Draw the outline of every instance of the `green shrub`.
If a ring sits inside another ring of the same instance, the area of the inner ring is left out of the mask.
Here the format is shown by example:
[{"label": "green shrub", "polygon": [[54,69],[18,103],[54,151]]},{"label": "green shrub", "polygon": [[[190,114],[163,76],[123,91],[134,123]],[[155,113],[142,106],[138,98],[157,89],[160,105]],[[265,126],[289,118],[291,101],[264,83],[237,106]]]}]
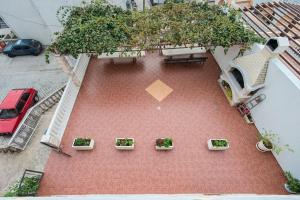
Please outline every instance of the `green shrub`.
[{"label": "green shrub", "polygon": [[299,193],[300,193],[300,181],[292,176],[290,172],[285,172],[285,176],[287,179],[287,184],[289,189],[294,192]]},{"label": "green shrub", "polygon": [[282,145],[280,144],[280,140],[277,134],[276,134],[271,131],[264,131],[264,132],[259,134],[259,139],[264,142],[263,143],[266,148],[271,149],[277,154],[280,154],[282,151],[287,150],[291,152],[295,152],[294,151],[288,144]]},{"label": "green shrub", "polygon": [[76,138],[74,142],[74,146],[89,146],[91,141],[91,139],[83,138]]},{"label": "green shrub", "polygon": [[228,144],[229,143],[225,140],[212,140],[212,145],[216,147],[226,147]]},{"label": "green shrub", "polygon": [[123,139],[117,139],[116,144],[116,146],[132,146],[134,142],[133,141],[132,139],[125,138]]},{"label": "green shrub", "polygon": [[156,145],[159,147],[163,147],[167,148],[171,146],[172,146],[172,139],[170,138],[166,138],[162,139],[164,138],[160,138],[156,140]]},{"label": "green shrub", "polygon": [[5,194],[4,196],[7,197],[24,196],[33,196],[36,194],[39,187],[39,180],[40,180],[38,176],[34,176],[32,177],[24,177],[22,184],[20,188],[19,187],[20,182],[18,182],[9,188],[9,189]]},{"label": "green shrub", "polygon": [[211,5],[201,2],[188,2],[181,0],[169,0],[164,4],[160,6],[155,6],[150,9],[146,9],[142,12],[134,9],[130,10],[126,10],[108,3],[103,0],[92,0],[91,2],[80,7],[75,6],[71,7],[67,6],[62,7],[58,12],[57,16],[63,27],[63,31],[57,33],[54,41],[48,48],[47,52],[51,52],[67,55],[71,55],[75,57],[82,53],[94,54],[113,53],[120,50],[124,52],[134,49],[150,50],[157,49],[157,44],[185,45],[194,44],[198,44],[208,49],[223,46],[225,50],[234,45],[240,45],[242,50],[248,49],[255,42],[262,43],[266,40],[259,36],[253,31],[246,27],[241,17],[241,12],[230,7],[218,5]]}]

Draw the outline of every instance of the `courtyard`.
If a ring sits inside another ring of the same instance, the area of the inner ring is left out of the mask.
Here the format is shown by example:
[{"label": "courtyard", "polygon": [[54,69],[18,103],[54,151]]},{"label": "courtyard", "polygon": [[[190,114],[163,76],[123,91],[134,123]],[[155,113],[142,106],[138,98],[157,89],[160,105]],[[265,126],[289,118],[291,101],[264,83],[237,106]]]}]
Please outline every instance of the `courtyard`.
[{"label": "courtyard", "polygon": [[[208,60],[203,64],[164,64],[163,59],[157,52],[147,53],[145,57],[138,60],[136,64],[112,64],[107,60],[91,59],[83,82],[64,135],[62,143],[63,150],[73,156],[68,157],[52,152],[45,168],[45,175],[42,180],[38,195],[115,194],[126,194],[197,193],[212,194],[235,193],[277,194],[285,194],[283,187],[285,180],[281,169],[271,153],[261,153],[254,147],[258,140],[256,127],[246,123],[235,108],[230,106],[217,81],[220,71],[212,55],[207,54]],[[95,140],[95,148],[91,151],[83,152],[74,150],[71,145],[75,137],[88,137]],[[227,151],[213,152],[207,149],[207,140],[211,138],[227,138],[230,142],[230,147]],[[135,139],[135,150],[126,152],[115,150],[114,145],[115,137],[131,137]],[[156,151],[154,147],[155,139],[161,137],[173,137],[174,149],[166,152]],[[152,96],[149,92],[149,86],[156,82],[157,87],[167,88],[167,92],[160,93],[160,97]]]}]

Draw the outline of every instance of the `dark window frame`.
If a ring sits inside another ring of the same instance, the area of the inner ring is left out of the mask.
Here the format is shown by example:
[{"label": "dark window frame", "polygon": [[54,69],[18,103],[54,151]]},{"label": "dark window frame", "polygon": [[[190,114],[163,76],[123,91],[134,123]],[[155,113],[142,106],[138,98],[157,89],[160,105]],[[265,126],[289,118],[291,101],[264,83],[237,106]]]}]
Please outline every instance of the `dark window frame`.
[{"label": "dark window frame", "polygon": [[21,113],[23,110],[25,106],[26,102],[20,99],[16,105],[16,109],[18,113]]}]

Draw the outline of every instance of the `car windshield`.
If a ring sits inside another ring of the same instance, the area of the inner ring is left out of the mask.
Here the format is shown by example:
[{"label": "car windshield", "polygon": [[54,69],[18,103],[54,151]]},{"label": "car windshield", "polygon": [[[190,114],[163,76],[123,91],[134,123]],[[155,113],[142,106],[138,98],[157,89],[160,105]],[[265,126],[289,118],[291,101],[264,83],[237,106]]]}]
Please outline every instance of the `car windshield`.
[{"label": "car windshield", "polygon": [[3,109],[1,110],[0,108],[0,119],[8,119],[17,117],[18,114],[16,110],[14,109]]}]

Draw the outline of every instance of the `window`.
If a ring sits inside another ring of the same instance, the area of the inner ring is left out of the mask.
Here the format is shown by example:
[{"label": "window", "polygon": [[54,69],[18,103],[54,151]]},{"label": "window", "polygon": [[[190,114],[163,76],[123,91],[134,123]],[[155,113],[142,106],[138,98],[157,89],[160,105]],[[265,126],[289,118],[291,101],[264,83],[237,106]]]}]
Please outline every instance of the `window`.
[{"label": "window", "polygon": [[20,100],[17,105],[16,108],[19,114],[21,111],[22,111],[25,105],[25,102],[21,100]]},{"label": "window", "polygon": [[30,95],[29,93],[25,93],[21,96],[21,101],[22,99],[25,103],[27,101]]},{"label": "window", "polygon": [[39,47],[40,43],[39,45],[39,42],[33,41],[32,46],[35,47]]},{"label": "window", "polygon": [[4,110],[0,110],[0,119],[8,119],[17,117],[18,114],[16,110],[14,109],[2,109]]},{"label": "window", "polygon": [[31,48],[28,46],[23,46],[23,49],[28,50]]},{"label": "window", "polygon": [[20,46],[16,46],[15,45],[14,50],[18,50],[16,51],[21,50],[21,47]]}]

